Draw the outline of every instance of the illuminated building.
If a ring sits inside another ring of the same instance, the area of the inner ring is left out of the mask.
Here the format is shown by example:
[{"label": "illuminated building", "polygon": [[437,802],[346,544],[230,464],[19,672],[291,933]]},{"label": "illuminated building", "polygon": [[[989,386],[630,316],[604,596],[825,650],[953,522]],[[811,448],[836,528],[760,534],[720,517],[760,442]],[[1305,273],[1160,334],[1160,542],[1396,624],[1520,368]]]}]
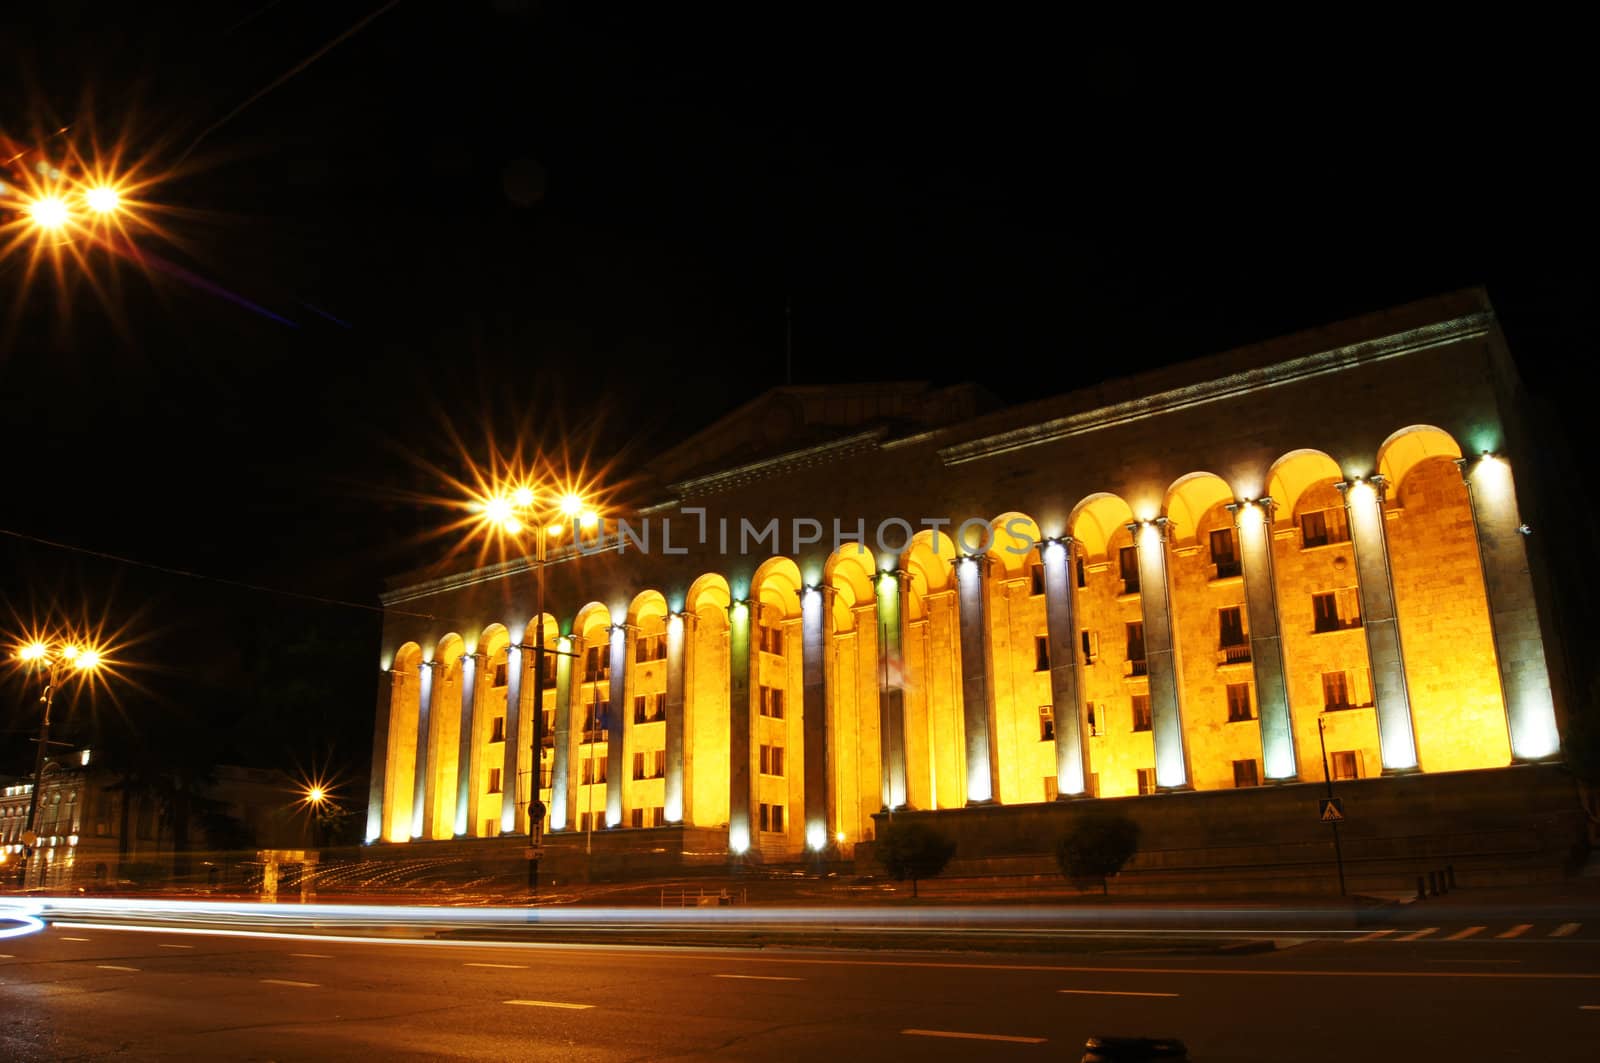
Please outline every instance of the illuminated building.
[{"label": "illuminated building", "polygon": [[[725,852],[781,859],[872,838],[874,814],[1322,782],[1321,724],[1335,780],[1506,767],[1559,757],[1557,713],[1517,490],[1528,447],[1519,422],[1516,376],[1491,309],[1481,293],[1465,292],[1018,406],[998,408],[974,388],[908,384],[777,388],[653,459],[653,497],[632,518],[657,521],[654,548],[550,557],[546,641],[563,651],[549,662],[542,707],[531,704],[531,575],[526,561],[420,577],[388,593],[367,837],[405,843],[525,833],[535,769],[552,845],[581,831],[695,830]],[[893,550],[833,545],[831,523],[891,526]],[[975,516],[994,533],[981,554],[958,548],[950,536]],[[776,518],[781,554],[766,539],[742,556],[740,527],[764,530]],[[791,549],[794,520],[816,519],[819,542]],[[541,749],[533,751],[532,712],[543,712]]]}]

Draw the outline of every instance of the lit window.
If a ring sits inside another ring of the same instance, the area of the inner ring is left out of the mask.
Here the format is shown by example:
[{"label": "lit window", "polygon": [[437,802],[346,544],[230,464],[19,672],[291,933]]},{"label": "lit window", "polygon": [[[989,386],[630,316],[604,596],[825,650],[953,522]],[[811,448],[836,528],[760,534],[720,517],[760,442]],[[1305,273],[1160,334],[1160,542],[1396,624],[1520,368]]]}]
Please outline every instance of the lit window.
[{"label": "lit window", "polygon": [[1155,768],[1140,768],[1135,770],[1137,775],[1137,792],[1141,795],[1155,794],[1156,790]]},{"label": "lit window", "polygon": [[1135,694],[1131,695],[1132,707],[1133,732],[1149,731],[1152,729],[1152,722],[1150,698],[1148,694]]},{"label": "lit window", "polygon": [[1080,632],[1080,642],[1084,664],[1090,664],[1095,663],[1099,656],[1099,647],[1098,632],[1083,628]]},{"label": "lit window", "polygon": [[1301,513],[1300,520],[1303,548],[1311,548],[1349,541],[1350,537],[1346,512],[1342,506]]},{"label": "lit window", "polygon": [[1331,775],[1334,780],[1353,780],[1359,778],[1359,754],[1354,751],[1336,751],[1330,753]]},{"label": "lit window", "polygon": [[1234,784],[1236,788],[1254,787],[1259,785],[1259,774],[1257,761],[1253,759],[1233,760]]},{"label": "lit window", "polygon": [[1053,705],[1040,705],[1039,709],[1040,741],[1053,741],[1055,737],[1055,730],[1053,716]]},{"label": "lit window", "polygon": [[1226,685],[1226,697],[1229,722],[1247,721],[1253,719],[1250,692],[1250,683],[1237,683]]}]

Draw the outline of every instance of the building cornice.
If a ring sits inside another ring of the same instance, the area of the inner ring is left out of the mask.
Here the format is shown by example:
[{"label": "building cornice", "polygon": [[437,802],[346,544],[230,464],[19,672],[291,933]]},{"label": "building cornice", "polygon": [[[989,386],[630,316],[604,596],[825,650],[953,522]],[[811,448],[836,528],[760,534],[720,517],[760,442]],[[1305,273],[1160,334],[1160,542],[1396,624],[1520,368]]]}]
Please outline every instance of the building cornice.
[{"label": "building cornice", "polygon": [[1493,326],[1493,313],[1485,311],[1252,369],[1174,389],[1017,428],[940,448],[938,454],[946,466],[984,459],[1195,406],[1235,398],[1250,393],[1393,358],[1487,334]]},{"label": "building cornice", "polygon": [[810,447],[784,453],[710,474],[669,484],[669,489],[681,500],[717,493],[752,482],[785,474],[795,470],[824,463],[864,450],[875,449],[888,433],[887,426],[880,426],[869,430]]}]

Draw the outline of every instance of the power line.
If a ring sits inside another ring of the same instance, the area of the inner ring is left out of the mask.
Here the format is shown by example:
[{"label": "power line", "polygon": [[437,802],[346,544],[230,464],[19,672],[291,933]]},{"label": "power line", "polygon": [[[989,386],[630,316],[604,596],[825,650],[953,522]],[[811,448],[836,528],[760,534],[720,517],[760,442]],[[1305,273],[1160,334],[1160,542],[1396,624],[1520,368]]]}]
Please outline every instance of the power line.
[{"label": "power line", "polygon": [[294,591],[266,586],[159,564],[51,540],[6,528],[0,528],[0,534],[19,540],[126,565],[199,581],[322,604],[385,614],[432,620],[448,619],[432,614],[420,613]]}]

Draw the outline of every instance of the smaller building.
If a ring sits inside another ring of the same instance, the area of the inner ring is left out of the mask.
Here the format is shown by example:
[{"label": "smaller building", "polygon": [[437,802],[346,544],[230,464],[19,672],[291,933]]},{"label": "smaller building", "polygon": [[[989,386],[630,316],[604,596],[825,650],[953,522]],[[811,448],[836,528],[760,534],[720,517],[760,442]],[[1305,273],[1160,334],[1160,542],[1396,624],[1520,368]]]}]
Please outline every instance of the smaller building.
[{"label": "smaller building", "polygon": [[[126,779],[97,759],[91,749],[77,749],[46,758],[37,817],[38,847],[28,865],[26,889],[113,888],[120,883],[162,883],[203,886],[224,880],[227,864],[253,858],[257,848],[304,848],[310,842],[310,822],[299,810],[298,786],[283,772],[218,764],[208,785],[184,801],[181,810],[163,785]],[[35,779],[29,776],[0,780],[0,884],[15,886],[16,862],[22,858]]]}]

